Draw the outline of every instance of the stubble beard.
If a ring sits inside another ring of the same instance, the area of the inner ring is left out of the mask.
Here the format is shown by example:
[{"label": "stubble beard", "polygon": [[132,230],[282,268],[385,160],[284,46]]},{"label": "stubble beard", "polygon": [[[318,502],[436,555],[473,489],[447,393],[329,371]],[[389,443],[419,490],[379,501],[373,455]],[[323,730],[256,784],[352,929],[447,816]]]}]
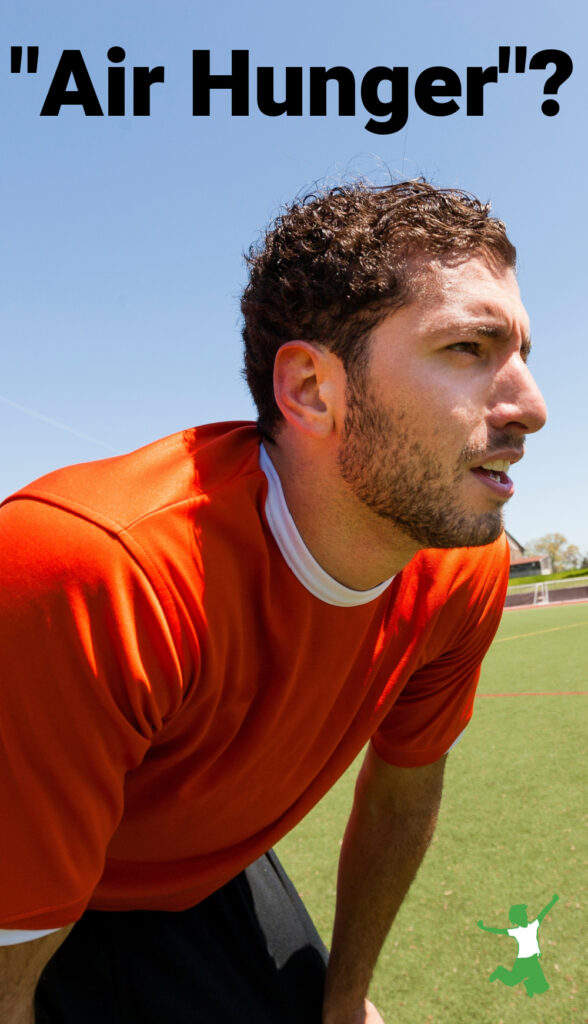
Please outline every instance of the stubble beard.
[{"label": "stubble beard", "polygon": [[448,476],[433,453],[423,446],[416,435],[418,427],[403,410],[393,416],[381,407],[364,380],[348,390],[347,412],[338,460],[342,477],[363,504],[423,547],[443,549],[486,545],[497,539],[503,528],[502,505],[486,513],[468,512],[456,497],[464,478],[464,466],[475,464],[478,455],[482,461],[485,452],[472,446],[463,447],[453,473]]}]

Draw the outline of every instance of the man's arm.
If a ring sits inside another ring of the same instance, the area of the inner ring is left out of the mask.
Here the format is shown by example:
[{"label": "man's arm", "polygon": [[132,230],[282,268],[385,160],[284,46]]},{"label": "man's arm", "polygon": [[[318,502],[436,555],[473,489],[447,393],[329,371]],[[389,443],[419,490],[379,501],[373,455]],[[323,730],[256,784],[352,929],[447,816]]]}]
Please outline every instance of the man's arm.
[{"label": "man's arm", "polygon": [[0,946],[0,1024],[34,1024],[34,995],[37,984],[44,967],[60,946],[71,929],[72,925],[35,940],[6,946]]},{"label": "man's arm", "polygon": [[392,767],[382,760],[370,745],[358,779],[352,811],[345,834],[339,865],[336,915],[327,977],[322,1024],[377,1024],[382,1018],[366,999],[367,991],[380,949],[433,835],[441,796],[444,759],[426,767],[416,768]]},{"label": "man's arm", "polygon": [[555,894],[552,899],[537,915],[537,919],[540,925],[543,919],[549,911],[559,899],[559,895]]}]

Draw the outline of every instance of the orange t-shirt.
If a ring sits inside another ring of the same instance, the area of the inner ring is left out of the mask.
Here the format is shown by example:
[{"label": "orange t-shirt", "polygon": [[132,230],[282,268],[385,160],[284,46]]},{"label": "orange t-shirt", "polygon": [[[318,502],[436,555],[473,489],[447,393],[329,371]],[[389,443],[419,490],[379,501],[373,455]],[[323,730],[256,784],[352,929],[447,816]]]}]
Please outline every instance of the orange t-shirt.
[{"label": "orange t-shirt", "polygon": [[253,424],[215,424],[178,434],[121,457],[62,469],[37,481],[7,500],[0,512],[0,819],[0,928],[53,929],[78,920],[85,908],[181,910],[198,902],[243,869],[297,823],[337,780],[371,736],[381,757],[400,766],[421,766],[442,757],[470,719],[480,664],[502,613],[509,558],[504,537],[486,548],[420,552],[378,598],[354,607],[339,607],[317,598],[298,580],[280,552],[265,515],[268,481],[259,464],[259,437]]}]

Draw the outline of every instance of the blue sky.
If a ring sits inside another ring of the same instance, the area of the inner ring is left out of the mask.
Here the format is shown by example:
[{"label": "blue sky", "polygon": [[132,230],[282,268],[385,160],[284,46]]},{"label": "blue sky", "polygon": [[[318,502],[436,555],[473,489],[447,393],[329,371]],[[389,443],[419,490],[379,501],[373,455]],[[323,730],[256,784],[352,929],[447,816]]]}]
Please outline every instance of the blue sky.
[{"label": "blue sky", "polygon": [[[531,366],[548,402],[551,420],[543,432],[529,440],[527,458],[512,472],[518,490],[507,511],[507,527],[522,541],[557,530],[588,551],[587,418],[584,414],[588,362],[584,308],[586,288],[586,99],[587,15],[584,3],[427,0],[352,3],[347,0],[280,2],[112,2],[6,0],[0,73],[4,152],[1,166],[4,238],[0,412],[0,495],[57,466],[126,451],[194,423],[252,417],[253,410],[240,374],[239,294],[244,282],[243,252],[282,204],[313,184],[363,174],[375,180],[423,175],[438,184],[463,187],[492,202],[518,248],[520,289],[531,316],[534,345]],[[484,116],[467,117],[465,95],[452,116],[434,118],[416,107],[413,84],[423,69],[439,64],[453,69],[465,84],[467,66],[495,66],[500,46],[527,46],[527,59],[541,49],[561,49],[572,57],[575,71],[559,90],[560,112],[553,118],[542,114],[543,88],[554,68],[504,74],[485,88]],[[165,81],[152,87],[149,117],[86,117],[79,107],[63,107],[58,117],[38,116],[63,49],[80,49],[101,104],[107,109],[107,49],[116,45],[126,50],[127,110],[131,111],[131,67],[164,65]],[[333,103],[326,117],[309,117],[307,97],[302,117],[268,117],[256,109],[253,68],[273,66],[281,95],[284,66],[348,66],[356,78],[356,116],[340,118]],[[213,74],[228,73],[232,49],[249,49],[252,81],[249,117],[231,117],[226,93],[215,94],[209,118],[191,116],[191,50],[210,49]],[[358,87],[367,70],[380,65],[409,68],[409,115],[404,129],[388,136],[368,132]],[[39,46],[38,73],[10,74],[10,46]]]}]

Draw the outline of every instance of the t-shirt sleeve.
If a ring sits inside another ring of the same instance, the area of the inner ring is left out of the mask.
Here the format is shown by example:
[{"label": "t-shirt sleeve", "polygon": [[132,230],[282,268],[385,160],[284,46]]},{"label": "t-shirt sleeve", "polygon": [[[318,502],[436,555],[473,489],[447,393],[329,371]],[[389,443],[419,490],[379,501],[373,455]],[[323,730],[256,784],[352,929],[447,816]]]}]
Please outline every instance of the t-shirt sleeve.
[{"label": "t-shirt sleeve", "polygon": [[506,543],[489,550],[487,566],[478,562],[479,573],[473,575],[470,584],[462,583],[450,593],[438,616],[430,646],[435,645],[441,649],[412,675],[374,736],[372,741],[378,755],[390,764],[402,767],[418,767],[432,763],[442,757],[457,740],[471,719],[482,661],[494,637],[502,615],[508,577],[509,558]]},{"label": "t-shirt sleeve", "polygon": [[173,713],[181,694],[181,672],[172,630],[152,582],[116,536],[84,518],[40,501],[15,499],[0,509],[0,818],[3,826],[0,847],[0,928],[40,930],[63,927],[80,918],[102,874],[107,845],[123,814],[125,775],[141,763],[166,715]]}]

